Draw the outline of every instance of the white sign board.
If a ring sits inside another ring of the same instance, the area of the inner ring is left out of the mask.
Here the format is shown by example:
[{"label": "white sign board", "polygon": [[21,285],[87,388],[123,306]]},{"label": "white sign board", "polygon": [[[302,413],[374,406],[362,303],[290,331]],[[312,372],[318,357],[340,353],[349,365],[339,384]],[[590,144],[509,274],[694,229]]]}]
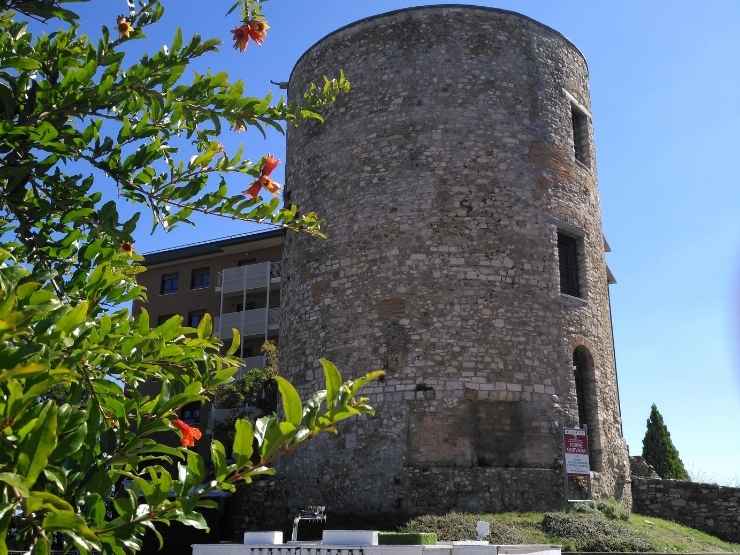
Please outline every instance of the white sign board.
[{"label": "white sign board", "polygon": [[590,467],[588,451],[588,439],[586,430],[578,428],[564,428],[564,444],[566,475],[590,475]]}]

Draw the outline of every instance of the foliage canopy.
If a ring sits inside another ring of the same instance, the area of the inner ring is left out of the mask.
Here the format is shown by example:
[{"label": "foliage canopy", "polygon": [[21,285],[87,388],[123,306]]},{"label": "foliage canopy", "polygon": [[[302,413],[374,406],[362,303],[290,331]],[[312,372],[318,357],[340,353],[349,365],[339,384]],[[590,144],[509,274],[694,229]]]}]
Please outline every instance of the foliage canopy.
[{"label": "foliage canopy", "polygon": [[[378,372],[347,382],[332,363],[322,360],[327,387],[304,402],[289,381],[276,376],[283,410],[254,421],[238,419],[229,448],[215,440],[210,443],[210,465],[190,449],[202,433],[177,418],[180,407],[212,399],[218,388],[229,383],[242,362],[234,356],[240,340],[236,330],[228,352],[212,334],[212,320],[207,314],[196,328],[184,327],[180,315],[153,327],[145,309],[135,319],[123,305],[147,295],[135,278],[143,269],[132,245],[140,214],[121,221],[115,199],[124,199],[151,212],[153,227],[168,230],[189,221],[194,213],[281,226],[291,231],[321,235],[320,219],[293,206],[281,207],[279,198],[263,199],[261,185],[254,194],[230,194],[229,176],[251,176],[256,183],[268,184],[275,158],[245,159],[241,152],[227,153],[217,139],[226,129],[271,128],[322,122],[321,109],[350,87],[343,75],[309,87],[302,103],[245,96],[243,84],[219,72],[184,77],[191,62],[218,49],[218,41],[176,32],[169,46],[131,62],[122,47],[129,41],[144,39],[146,29],[160,19],[165,9],[160,1],[129,2],[130,13],[118,17],[113,32],[104,26],[96,39],[81,33],[68,0],[0,0],[0,379],[0,555],[7,553],[8,544],[43,555],[53,547],[118,554],[140,551],[145,532],[175,521],[199,528],[207,527],[199,510],[214,505],[208,496],[273,472],[271,464],[278,455],[323,432],[335,432],[338,422],[373,410],[359,394],[361,387],[382,374]],[[264,34],[267,27],[259,0],[240,0],[242,25]],[[44,21],[54,32],[35,36],[29,31],[28,18]],[[146,394],[140,385],[153,381],[162,384],[156,394]]]}]

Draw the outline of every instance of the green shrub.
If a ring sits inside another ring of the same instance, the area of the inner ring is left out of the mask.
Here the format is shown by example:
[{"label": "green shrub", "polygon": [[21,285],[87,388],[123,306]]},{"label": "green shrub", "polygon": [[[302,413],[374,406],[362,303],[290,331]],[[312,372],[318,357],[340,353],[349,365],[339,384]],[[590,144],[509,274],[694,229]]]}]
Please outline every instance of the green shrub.
[{"label": "green shrub", "polygon": [[602,514],[609,519],[627,521],[630,513],[622,503],[613,498],[609,498],[596,501],[596,509]]},{"label": "green shrub", "polygon": [[406,532],[434,532],[441,541],[450,541],[473,540],[477,539],[476,524],[479,520],[485,520],[491,524],[491,532],[488,538],[483,538],[495,544],[506,545],[525,543],[523,535],[517,527],[499,522],[488,516],[484,517],[476,514],[458,513],[453,512],[445,515],[426,515],[415,518],[407,522],[399,531]]},{"label": "green shrub", "polygon": [[602,516],[581,515],[572,513],[546,513],[543,518],[542,528],[545,533],[562,539],[565,546],[570,550],[589,552],[644,552],[654,550],[650,542],[646,539],[634,533],[624,526]]},{"label": "green shrub", "polygon": [[587,501],[569,502],[565,512],[570,513],[586,514],[596,516],[602,515],[611,520],[620,520],[627,521],[629,518],[629,512],[622,503],[613,498],[608,498],[599,500]]},{"label": "green shrub", "polygon": [[380,532],[378,538],[379,545],[433,545],[437,543],[437,536],[435,533],[427,532]]}]

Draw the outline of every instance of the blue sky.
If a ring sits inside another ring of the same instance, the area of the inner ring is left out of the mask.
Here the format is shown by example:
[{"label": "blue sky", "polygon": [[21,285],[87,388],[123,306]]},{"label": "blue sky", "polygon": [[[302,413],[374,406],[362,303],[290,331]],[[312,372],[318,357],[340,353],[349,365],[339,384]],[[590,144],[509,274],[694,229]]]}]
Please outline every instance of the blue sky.
[{"label": "blue sky", "polygon": [[[657,402],[689,471],[700,479],[740,484],[740,195],[738,176],[740,113],[740,3],[735,0],[648,2],[641,0],[475,1],[476,4],[516,10],[560,30],[583,51],[589,62],[604,228],[613,251],[607,258],[619,282],[612,289],[615,331],[625,434],[633,454],[639,453],[651,402]],[[170,0],[165,18],[144,41],[132,45],[132,53],[170,41],[176,25],[182,26],[186,36],[195,32],[224,39],[223,51],[204,60],[197,69],[225,70],[246,82],[248,94],[261,95],[269,89],[268,80],[285,81],[300,54],[324,35],[359,18],[399,8],[442,2],[399,0],[271,0],[265,7],[272,29],[265,45],[240,54],[231,48],[229,29],[237,25],[236,14],[224,17],[229,1]],[[143,227],[137,239],[137,250],[144,251],[241,232],[246,226],[219,220],[199,220],[197,232],[187,228],[151,237]],[[103,21],[113,28],[116,14],[126,12],[124,0],[97,0],[83,6],[83,27],[94,36]],[[265,142],[254,132],[223,138],[227,147],[243,142],[252,159],[271,151],[284,158],[284,140],[273,134]],[[235,191],[247,184],[233,183]],[[282,168],[275,175],[282,180]]]}]

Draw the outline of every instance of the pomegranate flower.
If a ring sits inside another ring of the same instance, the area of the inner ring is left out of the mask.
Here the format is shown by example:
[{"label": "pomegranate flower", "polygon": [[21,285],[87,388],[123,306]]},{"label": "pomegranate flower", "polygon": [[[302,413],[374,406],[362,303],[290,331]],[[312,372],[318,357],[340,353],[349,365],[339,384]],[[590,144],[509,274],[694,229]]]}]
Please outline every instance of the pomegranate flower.
[{"label": "pomegranate flower", "polygon": [[258,197],[262,188],[266,189],[276,197],[280,190],[280,185],[266,175],[262,175],[256,179],[244,193],[254,199]]},{"label": "pomegranate flower", "polygon": [[126,17],[121,15],[117,17],[117,26],[119,33],[120,37],[128,39],[134,30],[133,26],[130,23],[126,18]]},{"label": "pomegranate flower", "polygon": [[234,48],[242,52],[246,49],[250,39],[254,41],[257,45],[262,45],[266,38],[267,32],[270,27],[263,19],[253,19],[244,23],[240,26],[232,30],[234,44]]},{"label": "pomegranate flower", "polygon": [[270,27],[264,20],[260,19],[255,19],[248,22],[249,31],[249,35],[252,40],[258,45],[262,45],[266,38],[267,31]]},{"label": "pomegranate flower", "polygon": [[184,447],[191,447],[195,446],[196,442],[201,439],[202,435],[201,431],[196,427],[188,425],[187,423],[180,419],[176,419],[171,423],[180,430],[181,434],[180,444]]},{"label": "pomegranate flower", "polygon": [[239,27],[232,29],[232,33],[234,42],[234,48],[242,52],[246,49],[250,36],[250,28],[249,24],[244,24]]},{"label": "pomegranate flower", "polygon": [[269,154],[264,158],[262,165],[260,173],[261,176],[270,176],[275,169],[276,169],[280,162],[281,161],[274,156],[275,155]]}]

